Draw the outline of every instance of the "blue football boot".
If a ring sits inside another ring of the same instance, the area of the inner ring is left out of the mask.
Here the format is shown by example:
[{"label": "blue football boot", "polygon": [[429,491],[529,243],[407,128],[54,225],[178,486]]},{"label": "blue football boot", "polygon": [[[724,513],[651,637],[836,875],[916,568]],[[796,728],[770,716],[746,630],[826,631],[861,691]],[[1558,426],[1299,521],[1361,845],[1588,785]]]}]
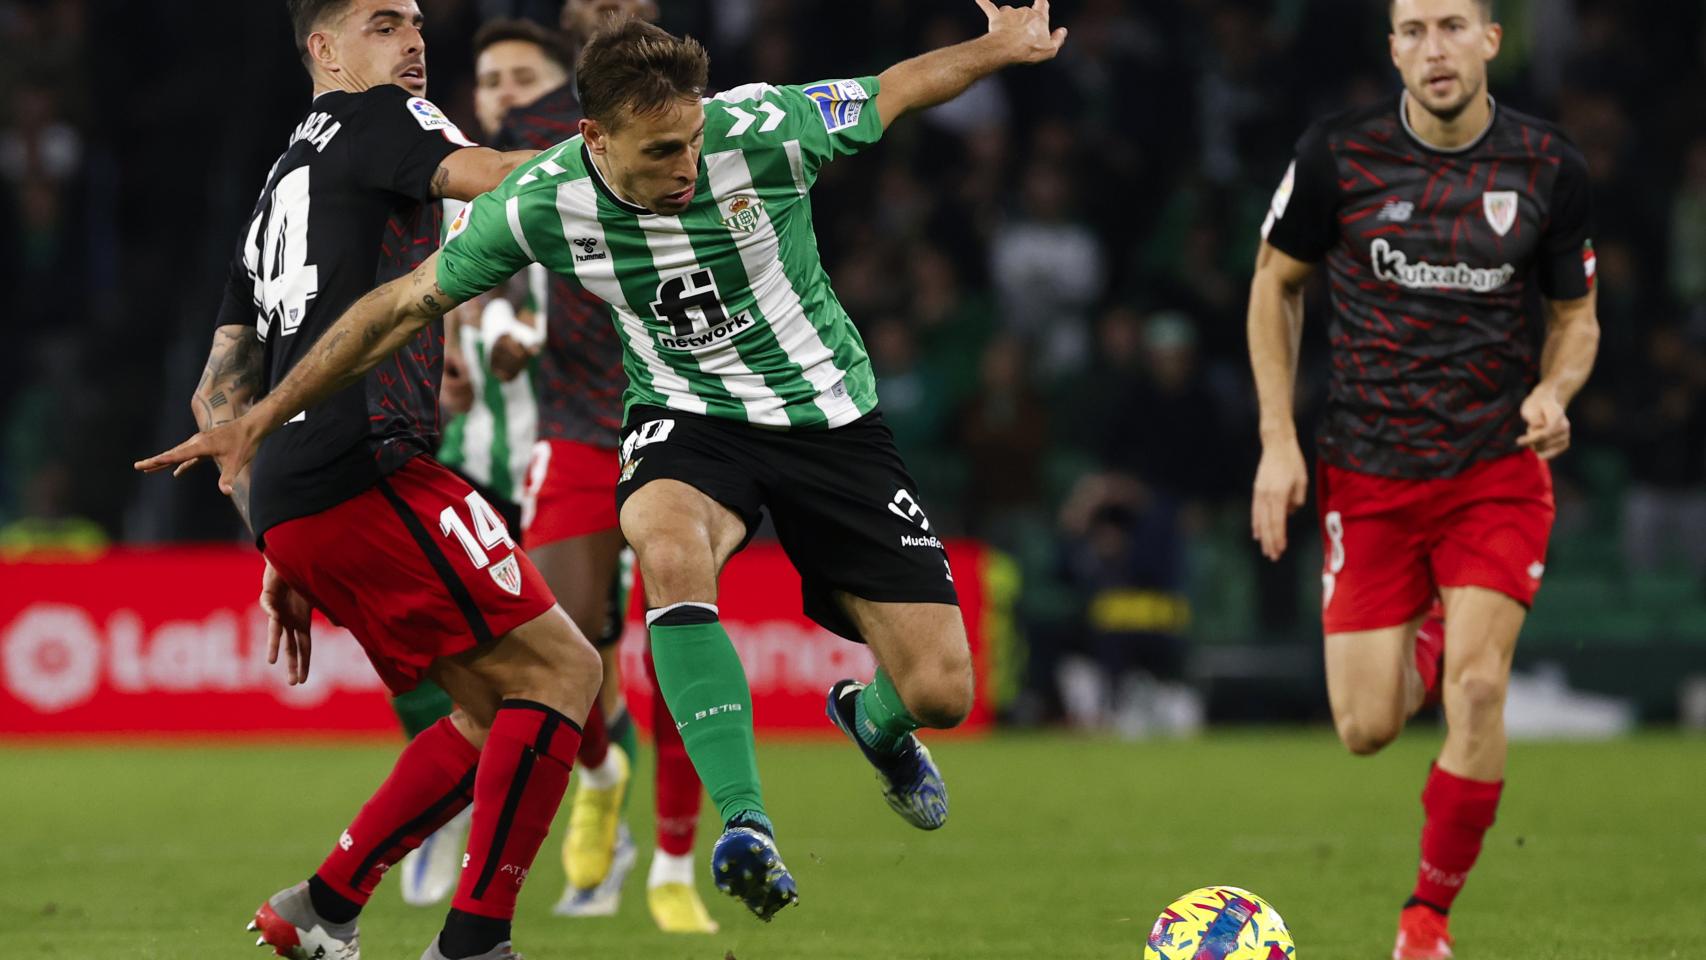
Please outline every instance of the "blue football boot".
[{"label": "blue football boot", "polygon": [[942,827],[948,817],[948,791],[928,749],[914,735],[908,734],[899,752],[892,756],[881,754],[865,744],[856,733],[856,701],[865,684],[850,679],[837,682],[829,691],[826,712],[830,720],[855,743],[876,771],[887,804],[906,821],[919,829],[932,830]]},{"label": "blue football boot", "polygon": [[715,887],[740,900],[761,920],[768,922],[783,908],[798,901],[797,885],[783,862],[770,834],[758,824],[738,818],[728,826],[713,848],[710,864]]}]

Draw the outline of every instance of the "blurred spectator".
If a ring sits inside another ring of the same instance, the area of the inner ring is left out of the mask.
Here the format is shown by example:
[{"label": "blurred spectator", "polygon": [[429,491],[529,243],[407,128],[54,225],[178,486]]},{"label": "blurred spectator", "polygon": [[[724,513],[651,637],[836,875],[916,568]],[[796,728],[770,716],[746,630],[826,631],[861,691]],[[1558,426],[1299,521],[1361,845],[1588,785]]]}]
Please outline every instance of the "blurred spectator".
[{"label": "blurred spectator", "polygon": [[1682,561],[1696,574],[1706,573],[1706,356],[1691,346],[1674,326],[1662,325],[1653,330],[1648,338],[1645,373],[1631,382],[1634,394],[1626,423],[1633,485],[1626,498],[1623,549],[1632,572],[1650,573],[1673,561]]},{"label": "blurred spectator", "polygon": [[71,514],[71,472],[65,463],[54,461],[42,465],[25,485],[21,517],[0,527],[0,561],[14,560],[31,553],[94,553],[106,548],[109,539],[101,526],[90,519]]},{"label": "blurred spectator", "polygon": [[1032,382],[1025,342],[1008,333],[990,343],[982,356],[979,387],[956,417],[959,446],[963,452],[970,480],[963,497],[969,533],[1000,539],[1043,501],[1043,460],[1047,445],[1048,422],[1046,410]]},{"label": "blurred spectator", "polygon": [[1049,377],[1073,373],[1087,362],[1089,339],[1085,312],[1102,293],[1103,254],[1098,240],[1088,227],[1074,218],[1073,186],[1062,168],[1038,163],[1028,168],[1021,181],[1020,215],[998,227],[991,243],[991,269],[1005,327],[1026,341],[1036,351],[1039,372]]},{"label": "blurred spectator", "polygon": [[1243,491],[1245,478],[1232,476],[1226,467],[1233,460],[1226,453],[1228,433],[1216,399],[1203,377],[1197,359],[1195,326],[1185,313],[1165,310],[1148,318],[1142,330],[1141,357],[1143,376],[1129,381],[1123,399],[1115,408],[1121,413],[1102,429],[1102,461],[1107,467],[1138,477],[1179,501],[1214,502]]},{"label": "blurred spectator", "polygon": [[1670,254],[1669,258],[1670,288],[1675,297],[1682,303],[1696,309],[1706,309],[1706,135],[1691,141],[1685,154],[1682,182],[1672,202],[1670,218]]},{"label": "blurred spectator", "polygon": [[1068,663],[1062,673],[1068,710],[1083,725],[1114,728],[1127,736],[1192,732],[1203,723],[1200,702],[1184,683],[1190,608],[1185,593],[1185,545],[1174,502],[1127,475],[1090,473],[1078,482],[1061,510],[1062,564],[1066,579],[1080,597],[1079,652],[1089,663],[1075,668]]}]

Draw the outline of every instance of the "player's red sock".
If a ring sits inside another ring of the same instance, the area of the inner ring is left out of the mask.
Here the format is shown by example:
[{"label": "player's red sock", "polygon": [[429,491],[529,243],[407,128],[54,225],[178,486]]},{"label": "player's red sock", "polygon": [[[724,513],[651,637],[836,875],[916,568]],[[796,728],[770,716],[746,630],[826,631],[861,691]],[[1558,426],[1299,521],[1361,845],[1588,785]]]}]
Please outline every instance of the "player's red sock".
[{"label": "player's red sock", "polygon": [[316,873],[312,886],[318,889],[317,908],[328,890],[349,903],[326,905],[335,914],[364,906],[385,871],[468,805],[473,797],[480,754],[445,717],[421,732],[405,746],[390,775],[366,803]]},{"label": "player's red sock", "polygon": [[703,795],[703,787],[664,699],[658,689],[654,664],[648,648],[644,657],[652,692],[652,717],[656,755],[656,789],[655,794],[656,846],[663,852],[678,856],[692,854]]},{"label": "player's red sock", "polygon": [[[500,921],[505,925],[512,918],[517,894],[552,823],[566,789],[581,736],[580,727],[554,709],[530,700],[504,700],[500,705],[481,755],[474,783],[474,807],[464,866],[452,904],[452,913]],[[446,935],[453,925],[447,921]]]},{"label": "player's red sock", "polygon": [[1445,630],[1443,606],[1437,599],[1418,630],[1415,645],[1415,660],[1424,688],[1423,706],[1438,705],[1441,701],[1442,689],[1441,679],[1445,641]]},{"label": "player's red sock", "polygon": [[1444,912],[1450,909],[1482,847],[1484,835],[1493,824],[1504,781],[1480,781],[1459,777],[1436,766],[1432,768],[1422,796],[1426,818],[1421,837],[1421,856],[1417,882],[1411,900]]},{"label": "player's red sock", "polygon": [[597,768],[603,765],[608,753],[610,742],[603,710],[596,698],[582,728],[580,747],[575,760],[586,768]]}]

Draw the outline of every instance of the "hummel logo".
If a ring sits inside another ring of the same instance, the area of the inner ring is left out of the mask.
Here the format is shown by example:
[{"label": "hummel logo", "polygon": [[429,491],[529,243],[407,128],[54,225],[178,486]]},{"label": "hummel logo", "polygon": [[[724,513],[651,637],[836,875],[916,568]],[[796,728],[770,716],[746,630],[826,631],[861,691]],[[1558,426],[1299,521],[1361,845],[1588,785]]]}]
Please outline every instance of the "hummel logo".
[{"label": "hummel logo", "polygon": [[598,239],[591,237],[582,237],[572,241],[574,245],[580,248],[583,252],[575,255],[576,262],[582,262],[607,259],[606,252],[596,250]]},{"label": "hummel logo", "polygon": [[1393,199],[1387,201],[1377,216],[1377,220],[1401,223],[1410,221],[1415,206],[1412,202]]}]

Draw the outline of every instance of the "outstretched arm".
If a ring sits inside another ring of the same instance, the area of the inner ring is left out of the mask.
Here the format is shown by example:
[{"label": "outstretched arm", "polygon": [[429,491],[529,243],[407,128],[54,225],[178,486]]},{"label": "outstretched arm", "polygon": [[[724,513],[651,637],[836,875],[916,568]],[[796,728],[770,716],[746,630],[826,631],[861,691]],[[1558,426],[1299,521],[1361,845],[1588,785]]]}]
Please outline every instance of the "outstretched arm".
[{"label": "outstretched arm", "polygon": [[1032,7],[1000,7],[987,0],[975,0],[988,18],[988,31],[984,36],[917,56],[890,67],[879,76],[879,92],[875,102],[884,129],[904,113],[933,106],[955,98],[979,79],[1010,65],[1042,62],[1053,58],[1064,43],[1068,31],[1064,27],[1049,31],[1049,0],[1036,0]]},{"label": "outstretched arm", "polygon": [[296,415],[356,381],[410,340],[419,330],[457,304],[436,283],[439,254],[435,254],[409,274],[375,289],[352,305],[291,370],[288,376],[241,417],[200,433],[171,450],[134,464],[146,473],[178,465],[180,471],[202,457],[213,457],[221,467],[220,489],[229,494],[263,438]]},{"label": "outstretched arm", "polygon": [[467,147],[453,152],[445,157],[433,175],[431,183],[432,196],[449,199],[471,201],[477,196],[494,189],[514,170],[538,154],[537,150],[523,150],[502,152],[488,147]]},{"label": "outstretched arm", "polygon": [[[235,420],[249,409],[260,389],[263,375],[264,351],[253,327],[241,325],[222,325],[216,329],[204,371],[191,399],[191,410],[199,429],[205,431]],[[244,468],[233,477],[230,493],[233,503],[246,526],[253,530],[250,520],[248,485],[248,471]]]}]

